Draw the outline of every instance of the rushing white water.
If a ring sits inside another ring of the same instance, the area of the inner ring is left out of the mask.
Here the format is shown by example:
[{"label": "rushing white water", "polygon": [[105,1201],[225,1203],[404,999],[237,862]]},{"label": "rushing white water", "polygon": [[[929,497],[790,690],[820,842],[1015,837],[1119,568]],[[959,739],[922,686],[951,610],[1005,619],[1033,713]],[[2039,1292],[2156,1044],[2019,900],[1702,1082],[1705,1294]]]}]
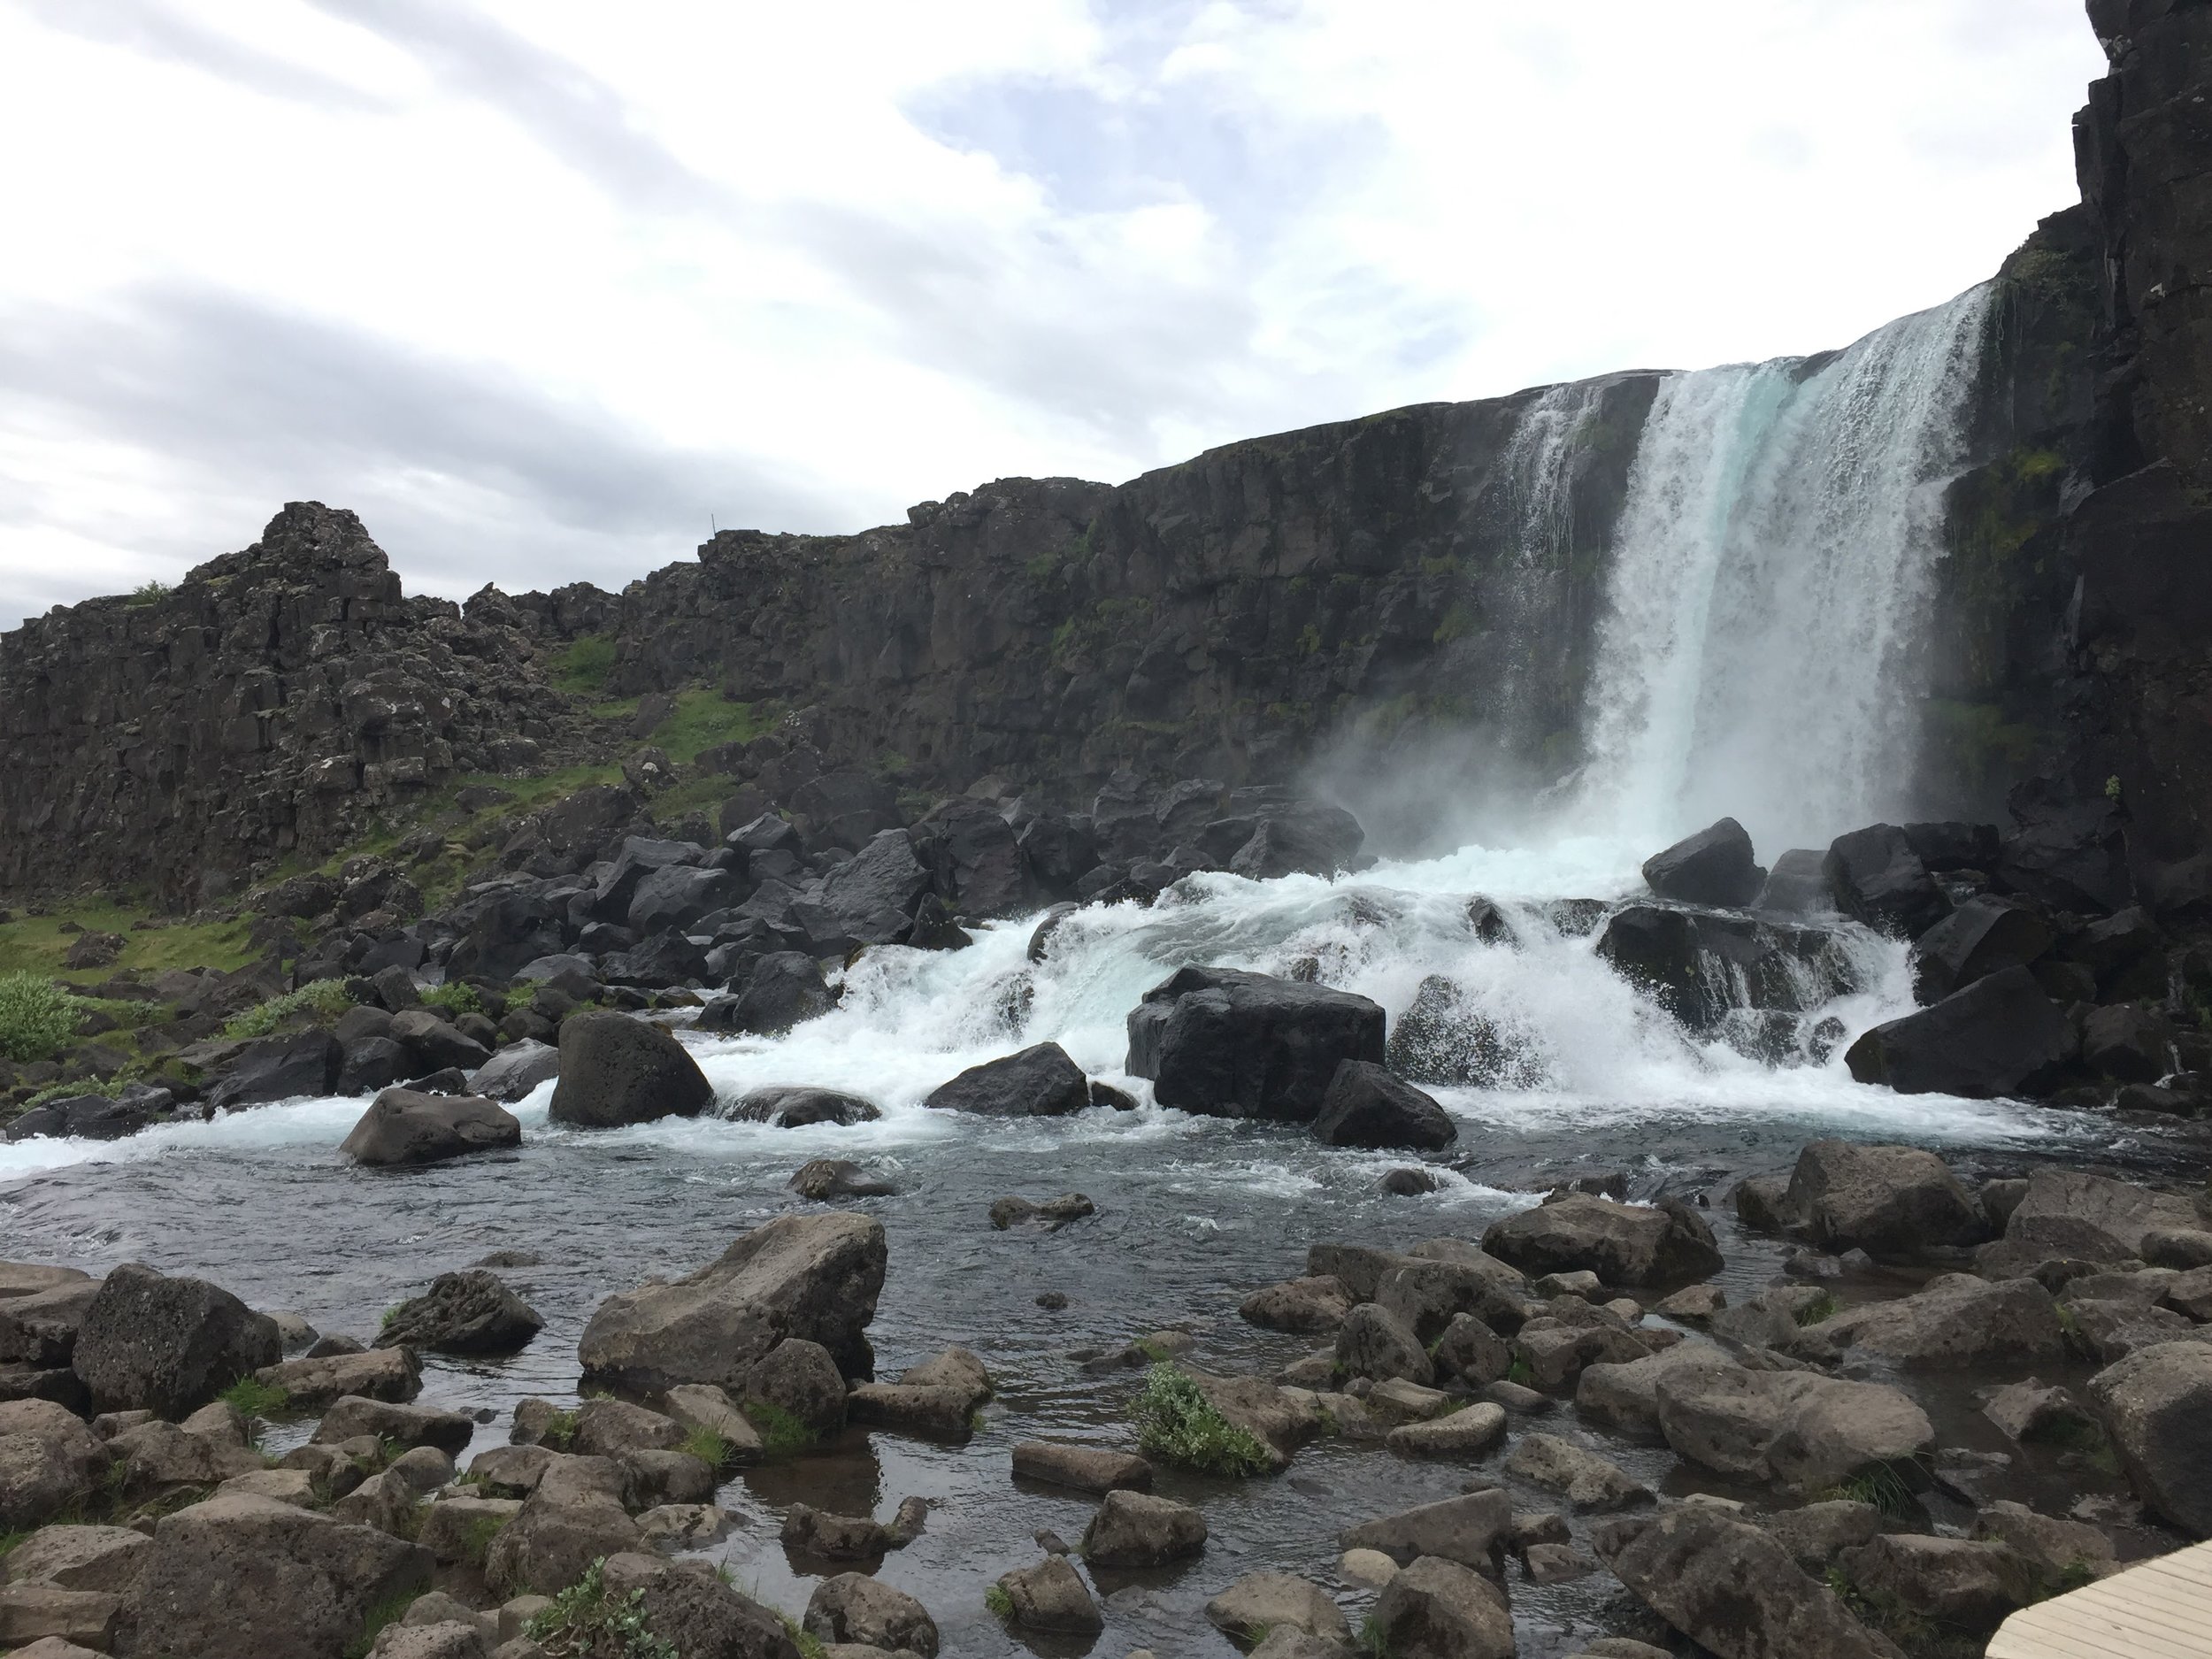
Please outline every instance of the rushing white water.
[{"label": "rushing white water", "polygon": [[1941,490],[1962,466],[1963,419],[1990,310],[1985,288],[1880,330],[1824,363],[1791,359],[1669,376],[1660,386],[1645,428],[1616,538],[1609,603],[1589,702],[1583,810],[1655,846],[1725,814],[1744,820],[1763,849],[1822,844],[1844,829],[1903,811],[1918,680],[1914,664],[1939,538]]}]

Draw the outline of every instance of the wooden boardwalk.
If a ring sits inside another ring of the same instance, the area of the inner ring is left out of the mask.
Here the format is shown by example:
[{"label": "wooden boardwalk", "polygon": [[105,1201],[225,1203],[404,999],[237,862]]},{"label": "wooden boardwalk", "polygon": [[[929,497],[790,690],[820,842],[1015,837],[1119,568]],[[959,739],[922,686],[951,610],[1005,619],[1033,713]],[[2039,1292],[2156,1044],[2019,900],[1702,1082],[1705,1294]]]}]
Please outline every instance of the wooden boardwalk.
[{"label": "wooden boardwalk", "polygon": [[2203,1543],[2142,1563],[2096,1583],[2013,1614],[1985,1648],[1986,1659],[2212,1659],[2212,1543]]}]

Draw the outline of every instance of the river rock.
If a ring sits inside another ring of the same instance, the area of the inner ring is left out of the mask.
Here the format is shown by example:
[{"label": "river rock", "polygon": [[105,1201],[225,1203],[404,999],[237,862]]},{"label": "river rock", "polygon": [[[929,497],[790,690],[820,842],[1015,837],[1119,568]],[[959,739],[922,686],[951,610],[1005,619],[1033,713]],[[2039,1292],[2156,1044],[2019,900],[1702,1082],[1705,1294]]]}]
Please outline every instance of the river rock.
[{"label": "river rock", "polygon": [[2033,1569],[2009,1546],[2000,1542],[1923,1535],[1881,1535],[1842,1554],[1838,1563],[1853,1586],[1869,1597],[1954,1629],[1985,1636],[2033,1596]]},{"label": "river rock", "polygon": [[1365,998],[1323,987],[1233,970],[1187,966],[1149,991],[1128,1018],[1129,1051],[1125,1069],[1131,1076],[1151,1079],[1158,1104],[1207,1115],[1303,1123],[1316,1118],[1340,1061],[1382,1062],[1386,1020],[1382,1008]]},{"label": "river rock", "polygon": [[338,1445],[361,1435],[394,1441],[407,1448],[428,1446],[456,1456],[468,1443],[477,1425],[470,1416],[459,1411],[346,1396],[336,1401],[327,1409],[312,1438],[318,1444]]},{"label": "river rock", "polygon": [[261,1039],[248,1043],[229,1067],[208,1088],[202,1101],[203,1115],[211,1118],[218,1111],[288,1100],[322,1097],[333,1093],[343,1059],[342,1049],[330,1032],[317,1028]]},{"label": "river rock", "polygon": [[1378,1650],[1406,1659],[1512,1659],[1516,1650],[1513,1622],[1503,1590],[1481,1575],[1454,1561],[1431,1556],[1419,1559],[1393,1578],[1381,1592],[1371,1617]]},{"label": "river rock", "polygon": [[2017,1502],[2001,1500],[1984,1506],[1977,1514],[1970,1536],[2006,1544],[2054,1580],[2086,1569],[2101,1576],[2115,1568],[2117,1554],[2110,1539],[2099,1528],[2084,1523],[2040,1515]]},{"label": "river rock", "polygon": [[2193,1201],[2103,1177],[2047,1168],[2036,1170],[2008,1221],[2004,1237],[1977,1255],[1978,1268],[1995,1278],[2025,1272],[2044,1260],[2070,1257],[2098,1263],[2113,1263],[2141,1257],[2147,1237],[2155,1231],[2199,1227],[2203,1222]]},{"label": "river rock", "polygon": [[1036,1566],[1008,1572],[996,1581],[1011,1605],[1010,1622],[1031,1631],[1093,1636],[1103,1630],[1103,1618],[1081,1578],[1062,1555],[1050,1555]]},{"label": "river rock", "polygon": [[420,1368],[411,1350],[396,1345],[357,1353],[303,1357],[265,1367],[254,1373],[257,1382],[283,1391],[288,1409],[303,1411],[319,1410],[349,1395],[396,1403],[412,1401],[420,1390]]},{"label": "river rock", "polygon": [[1511,1530],[1513,1522],[1510,1495],[1502,1489],[1486,1489],[1424,1505],[1351,1527],[1340,1535],[1340,1549],[1376,1549],[1404,1566],[1423,1556],[1439,1556],[1485,1572],[1494,1569],[1494,1555]]},{"label": "river rock", "polygon": [[2095,1374],[2088,1385],[2129,1480],[2151,1512],[2193,1539],[2212,1538],[2212,1348],[2199,1342],[2176,1341],[2141,1348]]},{"label": "river rock", "polygon": [[1164,1566],[1202,1552],[1209,1534],[1205,1518],[1198,1509],[1172,1501],[1125,1489],[1110,1491],[1085,1530],[1079,1548],[1086,1562],[1094,1567],[1148,1568]]},{"label": "river rock", "polygon": [[493,1540],[485,1557],[485,1579],[494,1594],[506,1598],[528,1593],[556,1594],[579,1580],[595,1561],[644,1549],[643,1536],[620,1501],[626,1482],[618,1467],[602,1458],[560,1457],[551,1463],[514,1517]]},{"label": "river rock", "polygon": [[1417,1256],[1386,1270],[1376,1286],[1372,1302],[1404,1323],[1422,1344],[1434,1343],[1458,1316],[1471,1315],[1502,1333],[1517,1332],[1533,1310],[1527,1285],[1517,1271],[1468,1246],[1448,1256]]},{"label": "river rock", "polygon": [[1535,1433],[1521,1436],[1503,1465],[1508,1472],[1563,1495],[1571,1509],[1583,1512],[1612,1511],[1653,1502],[1651,1491],[1604,1457],[1561,1436]]},{"label": "river rock", "polygon": [[1962,1246],[1979,1243],[1988,1235],[1988,1225],[1979,1207],[1939,1157],[1921,1148],[1899,1146],[1863,1146],[1834,1139],[1812,1141],[1801,1151],[1779,1206],[1793,1232],[1832,1254],[1859,1248],[1878,1259],[1910,1259],[1929,1246]]},{"label": "river rock", "polygon": [[1831,846],[1824,868],[1839,910],[1880,933],[1916,940],[1952,910],[1950,900],[1914,849],[1904,831],[1894,826],[1877,825],[1840,836]]},{"label": "river rock", "polygon": [[2078,1049],[2074,1028],[2026,968],[2013,966],[1982,978],[1931,1007],[1876,1026],[1856,1039],[1846,1054],[1847,1064],[1856,1081],[1889,1087],[1899,1094],[1945,1093],[1978,1098],[2039,1092],[2055,1082]]},{"label": "river rock", "polygon": [[13,1532],[40,1526],[69,1506],[88,1499],[110,1464],[111,1452],[81,1419],[53,1402],[34,1399],[0,1403],[0,1528]]},{"label": "river rock", "polygon": [[1089,1083],[1084,1072],[1057,1043],[1048,1041],[965,1070],[933,1091],[923,1101],[926,1107],[1001,1118],[1064,1116],[1084,1110],[1089,1103]]},{"label": "river rock", "polygon": [[1622,1363],[1587,1364],[1577,1382],[1576,1407],[1583,1419],[1641,1444],[1663,1443],[1657,1399],[1659,1386],[1671,1376],[1719,1371],[1736,1368],[1737,1361],[1720,1349],[1707,1343],[1686,1341],[1657,1354]]},{"label": "river rock", "polygon": [[802,1197],[819,1202],[847,1197],[873,1197],[895,1195],[898,1188],[894,1182],[869,1173],[862,1165],[849,1159],[814,1159],[800,1167],[787,1185]]},{"label": "river rock", "polygon": [[92,1282],[89,1275],[78,1269],[44,1264],[0,1262],[0,1302],[42,1293],[65,1285]]},{"label": "river rock", "polygon": [[503,1048],[470,1075],[469,1085],[473,1094],[508,1104],[521,1102],[543,1083],[558,1076],[559,1049],[546,1042],[526,1038]]},{"label": "river rock", "polygon": [[728,1114],[734,1120],[763,1123],[780,1127],[800,1127],[825,1124],[849,1125],[880,1119],[880,1110],[864,1098],[829,1089],[806,1087],[777,1087],[749,1091]]},{"label": "river rock", "polygon": [[1694,1210],[1671,1200],[1654,1207],[1624,1204],[1579,1193],[1527,1210],[1493,1224],[1483,1235],[1483,1250],[1527,1275],[1589,1269],[1609,1285],[1649,1285],[1704,1277],[1720,1270],[1722,1259],[1709,1227]]},{"label": "river rock", "polygon": [[1830,1565],[1843,1550],[1863,1545],[1884,1532],[1886,1522],[1881,1510],[1870,1503],[1839,1499],[1811,1502],[1796,1509],[1784,1509],[1751,1518],[1786,1548],[1801,1569],[1816,1578],[1824,1578]]},{"label": "river rock", "polygon": [[101,1281],[87,1279],[65,1282],[32,1294],[0,1300],[0,1359],[40,1370],[70,1365],[84,1317],[101,1288]]},{"label": "river rock", "polygon": [[844,1427],[847,1411],[846,1383],[834,1356],[822,1344],[800,1338],[787,1338],[754,1363],[747,1371],[744,1385],[745,1401],[766,1405],[802,1425],[817,1440],[830,1438]]},{"label": "river rock", "polygon": [[111,1525],[58,1525],[40,1528],[9,1552],[0,1571],[6,1583],[48,1583],[62,1588],[122,1594],[134,1582],[150,1539],[133,1529]]},{"label": "river rock", "polygon": [[1314,1136],[1326,1145],[1373,1149],[1441,1150],[1456,1141],[1456,1130],[1448,1114],[1431,1096],[1394,1077],[1380,1064],[1348,1059],[1340,1063],[1325,1093],[1313,1127]]},{"label": "river rock", "polygon": [[718,1002],[710,1007],[723,1012],[712,1022],[702,1018],[704,1028],[761,1036],[783,1036],[797,1025],[833,1012],[838,1003],[813,958],[802,951],[775,951],[764,956],[755,965],[742,992],[726,1008]]},{"label": "river rock", "polygon": [[372,1609],[394,1604],[428,1586],[433,1557],[416,1544],[268,1499],[234,1494],[216,1497],[162,1517],[124,1606],[124,1626],[137,1633],[131,1652],[158,1652],[166,1659],[304,1659],[308,1655],[337,1655],[357,1640]]},{"label": "river rock", "polygon": [[1922,1004],[1933,1003],[2002,969],[2032,964],[2050,949],[2052,932],[2038,912],[2026,904],[1986,894],[1969,900],[1923,934],[1914,944],[1912,955],[1916,994]]},{"label": "river rock", "polygon": [[[1353,1309],[1353,1300],[1340,1281],[1331,1276],[1294,1279],[1261,1288],[1245,1298],[1239,1308],[1242,1318],[1262,1328],[1288,1333],[1316,1333],[1336,1331]],[[4,1304],[0,1304],[0,1319],[4,1319]]]},{"label": "river rock", "polygon": [[1018,1226],[1037,1226],[1048,1232],[1056,1232],[1069,1224],[1095,1213],[1092,1201],[1080,1193],[1066,1193],[1040,1202],[1017,1194],[1007,1194],[993,1202],[988,1217],[995,1230],[1006,1231]]},{"label": "river rock", "polygon": [[439,1275],[426,1292],[401,1304],[387,1319],[375,1342],[380,1348],[403,1346],[458,1354],[509,1354],[525,1347],[542,1327],[542,1318],[493,1273],[479,1269]]},{"label": "river rock", "polygon": [[403,1087],[383,1090],[341,1145],[340,1151],[360,1164],[373,1166],[419,1165],[439,1162],[472,1152],[520,1145],[521,1131],[518,1119],[493,1100],[483,1096],[426,1094]]},{"label": "river rock", "polygon": [[1335,1348],[1338,1365],[1347,1375],[1378,1379],[1402,1378],[1427,1386],[1434,1379],[1434,1365],[1411,1326],[1378,1303],[1363,1303],[1353,1309],[1339,1330]]},{"label": "river rock", "polygon": [[1777,1481],[1802,1494],[1821,1493],[1876,1466],[1908,1471],[1934,1447],[1934,1431],[1924,1413],[1907,1395],[1886,1385],[1847,1381],[1806,1371],[1756,1371],[1738,1368],[1676,1373],[1661,1379],[1655,1390],[1661,1435],[1678,1457],[1714,1473],[1748,1484]]},{"label": "river rock", "polygon": [[1723,908],[1749,905],[1759,895],[1767,873],[1755,864],[1752,840],[1736,820],[1725,817],[1711,826],[1679,841],[1647,860],[1640,868],[1645,881],[1657,896],[1686,903]]},{"label": "river rock", "polygon": [[1012,1448],[1012,1470],[1015,1476],[1100,1494],[1118,1490],[1148,1491],[1153,1482],[1153,1469],[1148,1461],[1135,1454],[1027,1440]]},{"label": "river rock", "polygon": [[764,1452],[757,1430],[726,1391],[711,1384],[686,1384],[667,1390],[661,1402],[668,1417],[687,1428],[703,1428],[720,1437],[726,1446],[726,1463],[748,1463],[758,1461]]},{"label": "river rock", "polygon": [[1493,1449],[1504,1440],[1507,1420],[1505,1410],[1494,1403],[1482,1402],[1460,1405],[1458,1409],[1432,1420],[1402,1425],[1391,1430],[1386,1437],[1386,1448],[1402,1455],[1479,1457]]},{"label": "river rock", "polygon": [[427,1008],[407,1009],[395,1016],[389,1035],[407,1050],[418,1071],[433,1072],[452,1068],[466,1072],[483,1066],[492,1057],[488,1049]]},{"label": "river rock", "polygon": [[1908,1298],[1860,1304],[1810,1328],[1839,1346],[1861,1348],[1881,1355],[1907,1369],[1931,1370],[2016,1367],[2054,1363],[2062,1356],[2063,1336],[2052,1297],[2034,1280],[2022,1279],[1993,1284],[1968,1274],[1947,1274],[1931,1281],[1925,1289]]},{"label": "river rock", "polygon": [[1342,1612],[1322,1588],[1305,1579],[1283,1572],[1262,1571],[1243,1575],[1207,1601],[1204,1610],[1207,1620],[1238,1643],[1256,1641],[1273,1630],[1288,1627],[1337,1644],[1349,1645],[1353,1631]]},{"label": "river rock", "polygon": [[1511,1369],[1513,1356],[1510,1345],[1486,1322],[1471,1314],[1456,1313],[1432,1347],[1431,1359],[1438,1372],[1454,1377],[1477,1389],[1504,1378]]},{"label": "river rock", "polygon": [[876,1560],[911,1541],[912,1533],[876,1521],[872,1517],[833,1515],[802,1502],[792,1504],[785,1513],[779,1540],[792,1552],[833,1561]]},{"label": "river rock", "polygon": [[672,1417],[626,1401],[611,1398],[588,1400],[578,1411],[569,1447],[574,1455],[615,1458],[630,1452],[673,1449],[684,1443],[685,1430]]},{"label": "river rock", "polygon": [[817,1586],[805,1609],[803,1629],[825,1643],[858,1643],[895,1653],[903,1649],[925,1659],[936,1659],[940,1642],[938,1628],[922,1604],[909,1594],[864,1574],[847,1572],[826,1579]]},{"label": "river rock", "polygon": [[554,1121],[585,1126],[611,1127],[653,1120],[668,1116],[695,1117],[712,1102],[713,1090],[687,1051],[664,1026],[611,1011],[573,1015],[561,1024],[559,1074],[549,1112]]},{"label": "river rock", "polygon": [[872,1217],[845,1212],[782,1217],[743,1236],[714,1263],[674,1283],[647,1286],[608,1298],[588,1322],[578,1348],[587,1379],[646,1394],[692,1381],[741,1391],[752,1365],[787,1336],[821,1343],[844,1374],[866,1379],[873,1371],[865,1334],[882,1286],[887,1256],[883,1226]]},{"label": "river rock", "polygon": [[964,1439],[973,1432],[972,1415],[976,1408],[968,1392],[958,1387],[913,1386],[902,1384],[865,1383],[852,1385],[846,1395],[847,1414],[851,1422],[927,1437],[949,1440]]},{"label": "river rock", "polygon": [[134,1263],[112,1270],[83,1316],[71,1364],[100,1410],[149,1409],[166,1417],[180,1417],[211,1400],[234,1380],[282,1359],[281,1340],[274,1321],[251,1310],[232,1294],[197,1278],[166,1276]]},{"label": "river rock", "polygon": [[1596,1552],[1630,1591],[1671,1624],[1724,1659],[1901,1659],[1895,1646],[1863,1625],[1835,1594],[1799,1570],[1786,1549],[1760,1529],[1702,1505],[1678,1505],[1651,1517],[1635,1517],[1600,1526],[1593,1536]]}]

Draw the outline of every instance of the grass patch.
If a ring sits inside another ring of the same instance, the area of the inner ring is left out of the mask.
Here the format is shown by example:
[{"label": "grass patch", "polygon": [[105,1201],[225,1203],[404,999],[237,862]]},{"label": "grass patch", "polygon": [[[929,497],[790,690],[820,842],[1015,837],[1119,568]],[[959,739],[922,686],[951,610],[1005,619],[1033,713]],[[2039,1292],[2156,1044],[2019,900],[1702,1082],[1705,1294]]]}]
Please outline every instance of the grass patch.
[{"label": "grass patch", "polygon": [[283,1386],[262,1383],[253,1377],[243,1377],[234,1382],[218,1397],[246,1417],[270,1417],[284,1411],[288,1405],[288,1393]]},{"label": "grass patch", "polygon": [[683,1659],[673,1644],[654,1633],[647,1622],[641,1589],[618,1600],[609,1593],[603,1582],[604,1557],[594,1560],[581,1578],[553,1598],[553,1605],[533,1616],[525,1632],[556,1659]]},{"label": "grass patch", "polygon": [[83,1001],[35,970],[0,973],[0,1057],[19,1063],[35,1063],[50,1059],[63,1050],[73,1039],[86,1006]]},{"label": "grass patch", "polygon": [[479,1568],[485,1566],[491,1543],[509,1524],[507,1517],[482,1516],[469,1523],[460,1540],[460,1548],[469,1563]]},{"label": "grass patch", "polygon": [[540,1435],[539,1443],[565,1453],[572,1444],[579,1426],[579,1411],[572,1409],[554,1412]]},{"label": "grass patch", "polygon": [[[824,1659],[825,1646],[819,1638],[806,1631],[798,1622],[779,1609],[770,1609],[774,1611],[803,1659]],[[760,1599],[756,1595],[751,1598],[757,1601]]]},{"label": "grass patch", "polygon": [[817,1443],[813,1432],[795,1416],[770,1402],[748,1399],[741,1407],[746,1416],[760,1432],[764,1451],[772,1456],[804,1450]]},{"label": "grass patch", "polygon": [[728,1440],[715,1430],[703,1426],[695,1426],[687,1433],[679,1449],[694,1456],[711,1469],[719,1471],[733,1461],[733,1448]]},{"label": "grass patch", "polygon": [[402,1620],[411,1604],[425,1592],[415,1590],[396,1594],[374,1604],[365,1617],[361,1631],[343,1649],[345,1659],[365,1659],[383,1629]]},{"label": "grass patch", "polygon": [[320,1019],[335,1018],[354,1005],[341,979],[314,980],[293,992],[268,1000],[233,1018],[222,1029],[222,1035],[228,1041],[251,1040],[273,1034],[283,1022],[297,1013],[307,1012]]},{"label": "grass patch", "polygon": [[1831,1294],[1824,1293],[1796,1311],[1793,1317],[1795,1324],[1801,1327],[1809,1327],[1824,1322],[1834,1317],[1839,1310],[1839,1304]]},{"label": "grass patch", "polygon": [[1855,1616],[1918,1659],[1981,1659],[1985,1641],[1959,1628],[1916,1611],[1890,1593],[1862,1590],[1839,1568],[1831,1567],[1825,1576],[1826,1585]]},{"label": "grass patch", "polygon": [[987,1610],[1002,1620],[1010,1620],[1014,1617],[1015,1609],[1010,1594],[1001,1584],[994,1583],[985,1589],[983,1600]]},{"label": "grass patch", "polygon": [[1251,1432],[1229,1423],[1187,1375],[1171,1363],[1154,1365],[1133,1408],[1142,1449],[1166,1461],[1209,1473],[1233,1478],[1268,1472],[1273,1462],[1267,1449]]},{"label": "grass patch", "polygon": [[465,981],[449,981],[437,986],[422,988],[419,994],[423,1003],[450,1015],[471,1013],[484,1014],[487,1010],[478,987]]},{"label": "grass patch", "polygon": [[1920,1506],[1912,1486],[1894,1465],[1875,1463],[1828,1490],[1824,1496],[1829,1499],[1855,1502],[1871,1505],[1891,1520],[1909,1520],[1918,1516]]},{"label": "grass patch", "polygon": [[612,639],[605,634],[584,634],[571,642],[549,662],[550,676],[562,689],[579,695],[593,694],[603,687],[616,663],[618,651]]},{"label": "grass patch", "polygon": [[[102,980],[125,970],[150,973],[171,968],[214,968],[227,972],[246,966],[256,956],[249,921],[197,923],[171,922],[142,930],[136,924],[154,918],[147,910],[107,902],[71,904],[49,916],[22,917],[0,926],[0,973],[26,971],[53,976],[75,972],[85,981]],[[113,967],[94,971],[66,971],[64,960],[78,935],[62,931],[64,921],[75,921],[88,931],[121,934],[126,943]]]},{"label": "grass patch", "polygon": [[1394,1652],[1387,1640],[1385,1629],[1374,1615],[1370,1614],[1363,1620],[1356,1638],[1356,1651],[1367,1659],[1394,1659]]},{"label": "grass patch", "polygon": [[19,1529],[0,1533],[0,1561],[4,1559],[33,1534],[34,1529]]},{"label": "grass patch", "polygon": [[1532,1388],[1536,1386],[1534,1371],[1525,1357],[1517,1356],[1511,1362],[1503,1379],[1517,1386]]}]

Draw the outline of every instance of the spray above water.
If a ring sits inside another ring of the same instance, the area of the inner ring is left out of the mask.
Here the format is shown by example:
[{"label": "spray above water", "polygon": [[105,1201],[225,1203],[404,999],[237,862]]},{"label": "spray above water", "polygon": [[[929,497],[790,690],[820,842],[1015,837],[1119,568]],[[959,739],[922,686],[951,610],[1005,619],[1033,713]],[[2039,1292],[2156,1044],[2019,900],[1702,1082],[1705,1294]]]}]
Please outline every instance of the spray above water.
[{"label": "spray above water", "polygon": [[1827,360],[1788,359],[1669,376],[1659,388],[1639,448],[1615,541],[1609,603],[1589,698],[1582,808],[1655,848],[1725,814],[1745,822],[1764,851],[1824,843],[1848,827],[1906,812],[1919,677],[1920,628],[1940,546],[1942,490],[1964,465],[1965,422],[1990,313],[1993,290],[1982,287],[1939,309],[1899,320]]}]

